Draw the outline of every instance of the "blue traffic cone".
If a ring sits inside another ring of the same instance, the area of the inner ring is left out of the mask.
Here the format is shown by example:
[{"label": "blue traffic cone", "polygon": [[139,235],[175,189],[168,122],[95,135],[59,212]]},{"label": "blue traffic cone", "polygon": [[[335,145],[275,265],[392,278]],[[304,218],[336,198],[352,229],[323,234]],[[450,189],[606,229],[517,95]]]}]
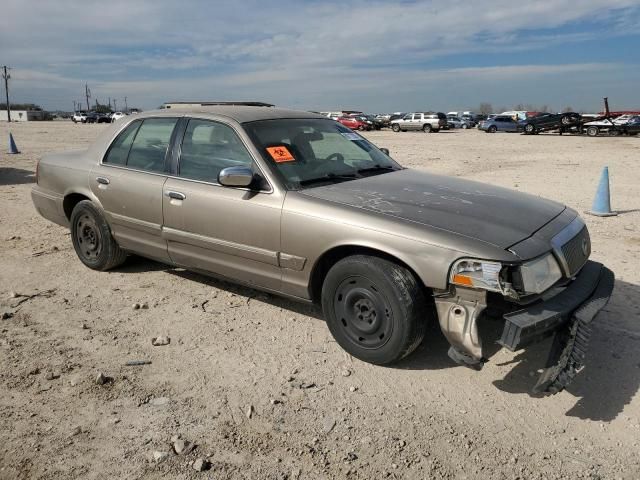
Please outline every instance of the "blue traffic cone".
[{"label": "blue traffic cone", "polygon": [[587,212],[592,215],[604,217],[609,216],[615,216],[618,214],[611,210],[610,201],[609,176],[608,167],[604,167],[591,210]]},{"label": "blue traffic cone", "polygon": [[11,133],[9,133],[9,154],[16,154],[20,153],[18,149]]}]

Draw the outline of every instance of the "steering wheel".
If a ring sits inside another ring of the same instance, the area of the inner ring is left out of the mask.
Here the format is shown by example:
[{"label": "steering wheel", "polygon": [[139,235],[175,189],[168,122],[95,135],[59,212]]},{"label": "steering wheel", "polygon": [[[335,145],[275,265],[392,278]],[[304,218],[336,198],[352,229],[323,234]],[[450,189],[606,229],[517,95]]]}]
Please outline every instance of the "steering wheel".
[{"label": "steering wheel", "polygon": [[332,160],[335,156],[335,160],[340,163],[344,164],[344,156],[340,153],[336,152],[329,155],[326,159],[327,161]]},{"label": "steering wheel", "polygon": [[338,165],[348,168],[348,165],[344,161],[344,156],[340,153],[336,152],[331,154],[323,160],[318,159],[315,166],[310,170],[314,173],[324,170],[322,168],[326,166],[326,162],[333,161],[337,163]]}]

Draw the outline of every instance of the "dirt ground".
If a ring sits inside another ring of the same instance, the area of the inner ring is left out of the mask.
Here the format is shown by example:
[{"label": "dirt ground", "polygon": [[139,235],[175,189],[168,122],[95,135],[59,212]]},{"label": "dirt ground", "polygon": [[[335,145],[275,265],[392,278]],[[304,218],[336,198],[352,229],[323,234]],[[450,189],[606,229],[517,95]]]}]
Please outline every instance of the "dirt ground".
[{"label": "dirt ground", "polygon": [[[0,479],[83,479],[122,478],[365,479],[398,478],[515,479],[635,479],[640,478],[640,270],[640,138],[594,138],[547,135],[486,134],[473,130],[432,134],[375,132],[366,135],[406,166],[471,178],[559,200],[582,212],[590,208],[603,165],[610,167],[613,208],[621,213],[613,218],[586,217],[593,241],[593,258],[608,265],[616,273],[617,283],[611,302],[597,319],[586,366],[569,390],[547,398],[530,394],[535,372],[545,361],[549,343],[513,354],[486,341],[490,361],[480,373],[456,365],[446,356],[447,344],[435,325],[416,353],[392,368],[372,366],[349,357],[333,342],[318,309],[135,257],[113,272],[99,273],[85,268],[75,256],[68,232],[36,215],[29,196],[37,159],[46,152],[84,147],[107,125],[77,125],[62,121],[10,125],[21,155],[0,154],[0,312],[14,316],[0,321]],[[197,447],[180,455],[173,453],[171,438],[177,435]],[[198,458],[209,460],[211,469],[198,473],[191,464]],[[152,346],[152,337],[170,336],[170,345]],[[0,138],[6,146],[9,125],[0,123]],[[151,360],[151,365],[125,366],[131,360]],[[111,378],[103,386],[95,383],[99,373]],[[497,333],[494,326],[486,326],[488,338]]]}]

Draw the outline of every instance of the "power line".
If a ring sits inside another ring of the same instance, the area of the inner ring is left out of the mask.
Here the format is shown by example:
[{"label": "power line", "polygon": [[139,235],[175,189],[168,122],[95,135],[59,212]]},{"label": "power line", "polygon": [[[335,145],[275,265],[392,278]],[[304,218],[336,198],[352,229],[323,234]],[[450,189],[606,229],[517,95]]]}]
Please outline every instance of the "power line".
[{"label": "power line", "polygon": [[10,70],[7,66],[3,66],[3,72],[2,77],[4,78],[5,88],[6,98],[7,118],[8,122],[11,122],[11,115],[9,99],[8,80],[11,78],[9,72],[8,74],[8,70]]}]

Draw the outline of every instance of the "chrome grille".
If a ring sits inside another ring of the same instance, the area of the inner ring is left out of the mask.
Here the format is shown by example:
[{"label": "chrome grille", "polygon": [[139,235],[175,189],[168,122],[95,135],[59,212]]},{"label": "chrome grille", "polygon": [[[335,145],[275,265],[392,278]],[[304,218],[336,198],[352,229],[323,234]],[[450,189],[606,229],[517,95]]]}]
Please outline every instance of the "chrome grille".
[{"label": "chrome grille", "polygon": [[575,236],[563,245],[561,246],[561,250],[569,275],[572,276],[578,272],[587,261],[591,252],[590,236],[585,225]]}]

